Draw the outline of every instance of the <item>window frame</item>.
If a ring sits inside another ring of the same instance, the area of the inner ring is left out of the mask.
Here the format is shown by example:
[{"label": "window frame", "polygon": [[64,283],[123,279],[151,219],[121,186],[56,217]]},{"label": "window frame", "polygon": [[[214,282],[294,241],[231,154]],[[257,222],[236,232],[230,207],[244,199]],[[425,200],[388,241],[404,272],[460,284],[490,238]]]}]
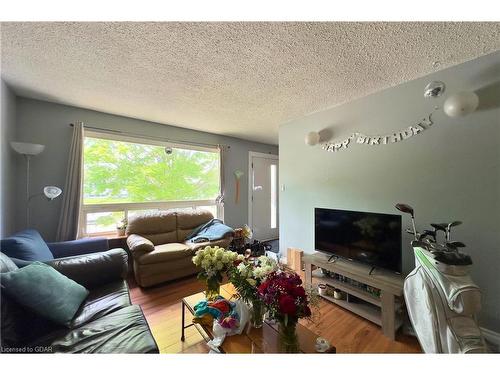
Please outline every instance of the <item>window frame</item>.
[{"label": "window frame", "polygon": [[[132,203],[84,204],[84,194],[83,190],[85,174],[84,172],[85,164],[85,147],[83,144],[82,153],[81,200],[79,218],[79,229],[78,237],[109,235],[115,233],[115,231],[93,232],[87,233],[87,215],[91,213],[110,212],[124,212],[124,218],[128,219],[129,211],[138,210],[147,210],[154,209],[161,210],[193,208],[194,209],[201,206],[216,206],[217,210],[216,217],[223,220],[224,214],[224,208],[217,197],[213,199],[197,200],[161,201],[136,202]],[[166,147],[179,148],[189,150],[218,153],[221,159],[220,151],[217,146],[202,146],[193,144],[169,142],[147,137],[140,137],[96,131],[84,131],[84,142],[87,137],[115,141],[129,142],[139,144]],[[222,173],[221,168],[221,163],[219,163],[219,180]],[[219,183],[219,195],[222,189]]]}]

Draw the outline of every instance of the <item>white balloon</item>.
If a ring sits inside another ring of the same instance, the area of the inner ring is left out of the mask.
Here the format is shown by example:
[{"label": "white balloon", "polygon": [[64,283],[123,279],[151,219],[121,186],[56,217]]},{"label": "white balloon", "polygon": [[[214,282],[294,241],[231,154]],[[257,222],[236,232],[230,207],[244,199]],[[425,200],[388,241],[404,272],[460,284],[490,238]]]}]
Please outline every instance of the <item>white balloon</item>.
[{"label": "white balloon", "polygon": [[452,96],[447,98],[444,104],[444,111],[448,116],[453,117],[457,117],[464,116],[475,111],[479,104],[479,99],[477,95],[473,92],[461,92]]},{"label": "white balloon", "polygon": [[319,143],[320,139],[320,136],[318,132],[310,132],[306,135],[305,139],[305,143],[310,146],[313,146]]}]

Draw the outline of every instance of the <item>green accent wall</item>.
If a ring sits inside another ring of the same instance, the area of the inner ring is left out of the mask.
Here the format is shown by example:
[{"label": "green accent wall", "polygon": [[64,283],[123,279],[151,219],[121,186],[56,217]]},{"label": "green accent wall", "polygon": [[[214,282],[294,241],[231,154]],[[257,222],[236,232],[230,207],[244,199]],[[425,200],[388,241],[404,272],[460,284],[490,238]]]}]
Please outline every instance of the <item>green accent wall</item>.
[{"label": "green accent wall", "polygon": [[[482,326],[500,332],[500,278],[500,137],[500,53],[498,52],[371,95],[352,102],[309,115],[282,125],[279,132],[280,184],[284,190],[280,192],[280,249],[285,255],[287,247],[295,247],[311,253],[314,249],[314,208],[318,207],[397,214],[394,203],[404,202],[414,206],[417,225],[421,230],[431,222],[462,220],[464,224],[453,229],[452,238],[465,242],[474,262],[472,277],[484,291],[483,310],[480,317]],[[477,111],[463,118],[450,118],[440,109],[433,116],[434,125],[429,129],[403,142],[377,146],[351,144],[348,150],[332,153],[322,150],[320,146],[311,147],[304,144],[304,137],[310,130],[333,134],[333,139],[342,140],[357,131],[367,134],[381,135],[397,131],[414,124],[434,110],[435,104],[441,108],[446,98],[451,94],[472,89],[478,94],[481,102]],[[432,100],[423,98],[424,87],[432,80],[440,80],[446,83],[446,92],[442,97]],[[415,266],[410,243],[411,235],[403,232],[403,269],[406,274]],[[410,219],[406,214],[403,218],[403,230],[411,226]]]}]

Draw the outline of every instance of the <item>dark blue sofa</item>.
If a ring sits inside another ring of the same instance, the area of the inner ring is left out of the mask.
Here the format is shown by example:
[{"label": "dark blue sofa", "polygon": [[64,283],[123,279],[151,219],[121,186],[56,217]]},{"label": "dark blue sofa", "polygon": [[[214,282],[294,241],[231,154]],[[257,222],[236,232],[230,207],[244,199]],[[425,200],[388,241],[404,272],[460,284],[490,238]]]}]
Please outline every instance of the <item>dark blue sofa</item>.
[{"label": "dark blue sofa", "polygon": [[109,250],[109,246],[107,238],[101,237],[86,238],[70,241],[47,243],[44,241],[39,232],[33,229],[26,229],[6,238],[0,240],[0,251],[10,257],[18,267],[22,267],[34,261],[49,261],[55,259],[105,251]]}]

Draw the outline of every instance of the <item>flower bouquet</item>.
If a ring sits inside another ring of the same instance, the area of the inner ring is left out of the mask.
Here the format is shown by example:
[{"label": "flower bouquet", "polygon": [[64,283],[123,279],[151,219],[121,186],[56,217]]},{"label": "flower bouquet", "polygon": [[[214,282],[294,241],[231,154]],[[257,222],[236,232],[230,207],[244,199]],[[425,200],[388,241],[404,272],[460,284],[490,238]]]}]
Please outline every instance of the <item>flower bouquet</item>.
[{"label": "flower bouquet", "polygon": [[222,282],[224,273],[228,271],[236,260],[243,260],[243,255],[239,255],[235,252],[229,251],[224,248],[207,246],[205,248],[198,250],[192,260],[195,265],[202,268],[202,270],[198,275],[198,279],[205,280],[207,285],[206,296],[207,300],[214,300],[220,294],[220,285]]},{"label": "flower bouquet", "polygon": [[280,343],[283,351],[289,353],[295,353],[299,351],[298,339],[296,333],[296,325],[299,319],[311,316],[311,310],[309,306],[310,301],[302,285],[302,281],[296,273],[290,272],[279,271],[271,273],[264,282],[259,286],[258,291],[261,299],[266,306],[270,317],[278,322],[279,326]]},{"label": "flower bouquet", "polygon": [[251,321],[254,327],[258,328],[262,327],[263,322],[264,306],[258,292],[258,288],[265,279],[271,274],[277,270],[277,265],[274,260],[265,256],[254,259],[247,257],[242,260],[237,260],[234,267],[229,271],[230,280],[237,291],[241,299],[248,304],[252,304],[252,312]]}]

